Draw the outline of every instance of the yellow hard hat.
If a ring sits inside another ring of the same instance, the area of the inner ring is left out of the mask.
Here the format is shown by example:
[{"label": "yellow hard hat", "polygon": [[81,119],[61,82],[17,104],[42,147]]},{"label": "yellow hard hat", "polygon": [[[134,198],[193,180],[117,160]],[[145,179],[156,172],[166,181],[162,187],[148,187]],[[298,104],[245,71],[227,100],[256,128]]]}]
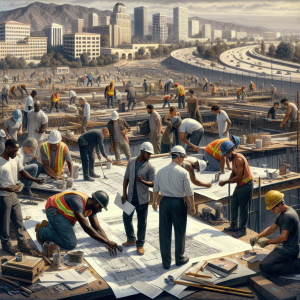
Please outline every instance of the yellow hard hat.
[{"label": "yellow hard hat", "polygon": [[93,75],[93,73],[91,72],[92,77]]},{"label": "yellow hard hat", "polygon": [[114,84],[114,80],[113,81],[112,79],[111,84]]},{"label": "yellow hard hat", "polygon": [[266,208],[267,210],[271,210],[273,208],[283,200],[284,196],[284,194],[279,192],[280,191],[272,190],[268,192],[265,197],[265,201],[267,206]]}]

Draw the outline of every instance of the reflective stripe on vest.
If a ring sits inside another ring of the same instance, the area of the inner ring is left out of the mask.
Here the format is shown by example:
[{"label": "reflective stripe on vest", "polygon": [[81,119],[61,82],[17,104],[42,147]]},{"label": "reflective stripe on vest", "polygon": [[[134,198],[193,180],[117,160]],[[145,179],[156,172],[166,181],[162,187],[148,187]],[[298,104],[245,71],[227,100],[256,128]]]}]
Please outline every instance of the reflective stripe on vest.
[{"label": "reflective stripe on vest", "polygon": [[[61,142],[60,142],[57,150],[55,162],[55,167],[54,172],[58,175],[64,174],[64,162],[65,162],[64,158],[68,148],[67,147],[65,143]],[[49,164],[50,167],[51,165],[51,152],[50,143],[48,142],[46,142],[42,144],[42,146],[48,158]]]},{"label": "reflective stripe on vest", "polygon": [[79,195],[81,198],[83,202],[83,206],[84,216],[87,217],[92,214],[92,210],[90,210],[86,211],[86,204],[89,197],[89,196],[83,193],[79,192],[64,192],[55,195],[49,198],[48,198],[45,209],[47,210],[48,208],[53,207],[55,208],[74,225],[77,221],[77,220],[74,213],[69,207],[66,202],[64,198],[64,195],[69,194]]},{"label": "reflective stripe on vest", "polygon": [[233,171],[236,175],[237,174],[236,159],[238,158],[242,158],[244,162],[245,166],[243,176],[241,181],[237,182],[237,186],[242,186],[247,183],[251,181],[253,178],[249,165],[245,157],[241,154],[237,153],[234,158],[232,163]]},{"label": "reflective stripe on vest", "polygon": [[110,86],[111,85],[107,86],[107,92],[106,92],[108,96],[114,96],[114,88],[113,84],[110,88]]},{"label": "reflective stripe on vest", "polygon": [[214,141],[207,146],[205,150],[207,153],[215,158],[220,161],[221,157],[221,152],[220,147],[223,142],[230,139],[226,138],[222,138],[224,139],[218,139]]},{"label": "reflective stripe on vest", "polygon": [[60,99],[59,93],[57,93],[57,96],[54,92],[52,95],[52,102],[58,102]]},{"label": "reflective stripe on vest", "polygon": [[178,90],[179,94],[180,97],[184,95],[185,95],[185,90],[183,86],[178,86]]}]

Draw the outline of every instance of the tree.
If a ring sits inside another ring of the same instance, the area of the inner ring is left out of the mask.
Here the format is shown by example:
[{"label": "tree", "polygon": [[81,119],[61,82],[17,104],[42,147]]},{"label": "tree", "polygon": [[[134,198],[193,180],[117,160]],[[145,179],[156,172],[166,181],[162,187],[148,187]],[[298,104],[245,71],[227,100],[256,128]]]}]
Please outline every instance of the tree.
[{"label": "tree", "polygon": [[169,55],[170,53],[170,51],[169,47],[165,47],[163,48],[163,52],[165,55]]},{"label": "tree", "polygon": [[153,40],[153,39],[152,35],[146,35],[145,38],[150,42],[154,41]]},{"label": "tree", "polygon": [[263,39],[261,42],[261,54],[265,54],[265,44]]},{"label": "tree", "polygon": [[107,35],[101,35],[101,47],[109,47],[109,36]]},{"label": "tree", "polygon": [[138,54],[142,56],[144,55],[146,51],[145,47],[141,47],[138,51]]},{"label": "tree", "polygon": [[89,54],[85,52],[84,52],[80,55],[80,59],[83,66],[88,66],[89,64]]},{"label": "tree", "polygon": [[27,67],[27,64],[24,58],[22,57],[20,57],[18,61],[18,64],[19,68],[23,69]]},{"label": "tree", "polygon": [[269,49],[268,56],[273,57],[275,56],[275,52],[276,48],[272,43],[269,47]]},{"label": "tree", "polygon": [[199,45],[197,48],[198,53],[200,57],[203,57],[205,53],[206,49],[206,46],[202,45]]},{"label": "tree", "polygon": [[91,60],[89,63],[90,66],[92,67],[96,67],[98,65],[97,60]]},{"label": "tree", "polygon": [[205,58],[209,60],[215,60],[216,56],[216,55],[215,51],[211,49],[207,49],[205,52],[204,57]]},{"label": "tree", "polygon": [[294,54],[295,50],[293,45],[289,42],[282,41],[277,47],[277,48],[275,51],[275,57],[279,59],[291,60]]}]

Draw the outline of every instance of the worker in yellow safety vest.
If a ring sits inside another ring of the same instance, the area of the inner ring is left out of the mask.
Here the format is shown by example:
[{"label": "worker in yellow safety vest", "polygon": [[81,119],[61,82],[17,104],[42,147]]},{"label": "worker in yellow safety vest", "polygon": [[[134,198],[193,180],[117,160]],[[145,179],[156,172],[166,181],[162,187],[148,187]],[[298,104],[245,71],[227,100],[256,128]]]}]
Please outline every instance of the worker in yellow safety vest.
[{"label": "worker in yellow safety vest", "polygon": [[54,106],[55,106],[57,112],[59,111],[58,107],[58,103],[60,99],[59,90],[60,89],[56,89],[56,91],[52,94],[50,100],[51,98],[51,104],[50,113],[51,113]]},{"label": "worker in yellow safety vest", "polygon": [[46,241],[50,241],[63,248],[69,250],[76,248],[77,244],[77,239],[73,227],[76,223],[78,221],[82,228],[90,237],[99,242],[105,244],[111,255],[117,255],[117,250],[122,253],[122,247],[117,245],[114,241],[109,240],[105,232],[100,225],[96,214],[102,212],[103,207],[106,211],[109,201],[109,197],[107,193],[103,191],[95,191],[90,198],[87,194],[77,191],[70,191],[68,192],[63,192],[52,196],[48,199],[45,207],[48,220],[44,220],[40,223],[37,224],[35,228],[37,241],[42,245]]},{"label": "worker in yellow safety vest", "polygon": [[250,93],[252,90],[253,92],[255,88],[255,84],[251,81],[250,82],[250,86],[249,84]]},{"label": "worker in yellow safety vest", "polygon": [[15,94],[17,86],[18,85],[14,85],[10,88],[9,92],[9,96],[10,95],[16,96],[16,92]]},{"label": "worker in yellow safety vest", "polygon": [[216,95],[216,86],[210,82],[210,86],[212,86],[212,91],[211,95],[214,96]]},{"label": "worker in yellow safety vest", "polygon": [[174,86],[176,90],[176,94],[174,99],[175,101],[178,96],[178,109],[182,109],[181,108],[185,109],[185,90],[183,86],[179,85],[177,84],[179,83],[175,83]]},{"label": "worker in yellow safety vest", "polygon": [[245,96],[244,89],[245,91],[245,86],[241,86],[243,87],[237,90],[237,102],[240,102],[241,96],[242,94],[242,100],[246,99],[245,98]]},{"label": "worker in yellow safety vest", "polygon": [[111,105],[111,107],[114,108],[114,102],[113,104],[114,96],[116,96],[116,93],[114,85],[114,80],[112,80],[110,84],[111,85],[106,86],[104,93],[104,95],[107,100],[107,106],[108,110],[110,107],[110,103]]},{"label": "worker in yellow safety vest", "polygon": [[44,88],[43,87],[44,80],[42,79],[41,81],[40,79],[39,86],[40,87]]}]

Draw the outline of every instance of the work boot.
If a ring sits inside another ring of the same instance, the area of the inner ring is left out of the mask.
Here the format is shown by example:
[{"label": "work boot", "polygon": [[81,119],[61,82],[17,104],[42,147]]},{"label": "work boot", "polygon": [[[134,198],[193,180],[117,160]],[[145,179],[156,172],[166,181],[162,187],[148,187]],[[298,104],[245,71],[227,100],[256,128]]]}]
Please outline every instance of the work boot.
[{"label": "work boot", "polygon": [[91,181],[92,182],[96,180],[91,177],[87,177],[83,179],[85,180],[83,181]]},{"label": "work boot", "polygon": [[26,196],[28,196],[32,198],[38,198],[38,195],[33,193],[32,193],[31,189],[27,189],[29,190],[24,190],[20,193]]},{"label": "work boot", "polygon": [[11,243],[4,243],[6,244],[2,244],[2,250],[14,256],[17,253],[21,251],[18,248],[14,247],[13,247]]},{"label": "work boot", "polygon": [[39,242],[39,244],[43,245],[45,241],[42,240],[39,235],[39,231],[42,226],[42,225],[41,223],[37,223],[35,229],[37,241]]},{"label": "work boot", "polygon": [[140,255],[144,255],[145,251],[143,246],[137,246],[137,254]]},{"label": "work boot", "polygon": [[125,247],[128,247],[136,245],[136,241],[128,241],[128,240],[125,242],[121,244]]},{"label": "work boot", "polygon": [[22,243],[18,243],[18,246],[17,246],[21,253],[22,252],[27,252],[31,250],[33,250],[33,249],[28,243],[25,239]]},{"label": "work boot", "polygon": [[232,237],[237,238],[239,238],[246,235],[246,229],[242,229],[244,230],[239,230],[232,235]]},{"label": "work boot", "polygon": [[183,260],[182,260],[178,262],[176,262],[177,267],[178,266],[181,266],[189,262],[189,258],[188,257],[184,257]]},{"label": "work boot", "polygon": [[100,178],[102,176],[95,174],[90,174],[90,177],[95,178]]},{"label": "work boot", "polygon": [[47,220],[43,220],[41,224],[42,227],[46,227],[48,222]]},{"label": "work boot", "polygon": [[235,225],[231,224],[230,227],[224,228],[224,231],[230,232],[234,232],[238,231],[238,229],[237,225]]}]

